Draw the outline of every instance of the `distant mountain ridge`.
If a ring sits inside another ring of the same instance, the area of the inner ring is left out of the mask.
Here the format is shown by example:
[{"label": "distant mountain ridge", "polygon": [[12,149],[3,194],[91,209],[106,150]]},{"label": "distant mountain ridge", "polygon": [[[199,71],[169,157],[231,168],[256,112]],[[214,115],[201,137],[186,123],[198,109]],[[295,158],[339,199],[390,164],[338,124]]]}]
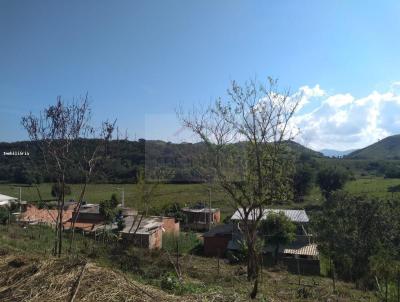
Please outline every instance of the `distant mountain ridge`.
[{"label": "distant mountain ridge", "polygon": [[351,153],[356,151],[358,149],[353,149],[341,151],[332,149],[323,149],[318,151],[325,155],[323,156],[332,157],[342,157],[347,155]]},{"label": "distant mountain ridge", "polygon": [[357,159],[380,160],[400,160],[400,135],[394,135],[385,138],[377,142],[362,149],[357,150],[347,155],[346,158]]}]

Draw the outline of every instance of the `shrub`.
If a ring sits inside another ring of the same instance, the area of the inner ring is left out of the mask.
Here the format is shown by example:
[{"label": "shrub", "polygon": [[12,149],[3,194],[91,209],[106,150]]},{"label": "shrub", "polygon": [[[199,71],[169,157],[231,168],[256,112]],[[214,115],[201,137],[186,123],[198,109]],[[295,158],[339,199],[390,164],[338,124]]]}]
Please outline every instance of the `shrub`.
[{"label": "shrub", "polygon": [[166,234],[168,233],[163,234],[163,241],[162,243],[163,249],[171,253],[176,253],[177,246],[177,242],[178,240],[179,253],[182,254],[188,253],[192,251],[201,244],[201,242],[198,238],[196,234],[191,232],[187,233],[185,233],[181,232],[178,236],[174,234]]},{"label": "shrub", "polygon": [[179,288],[181,285],[180,281],[179,280],[176,275],[170,272],[167,273],[162,276],[161,281],[161,287],[163,290],[167,290],[171,291],[179,289]]},{"label": "shrub", "polygon": [[8,220],[9,220],[10,214],[9,210],[5,207],[0,207],[0,224],[4,224],[3,225],[7,224]]}]

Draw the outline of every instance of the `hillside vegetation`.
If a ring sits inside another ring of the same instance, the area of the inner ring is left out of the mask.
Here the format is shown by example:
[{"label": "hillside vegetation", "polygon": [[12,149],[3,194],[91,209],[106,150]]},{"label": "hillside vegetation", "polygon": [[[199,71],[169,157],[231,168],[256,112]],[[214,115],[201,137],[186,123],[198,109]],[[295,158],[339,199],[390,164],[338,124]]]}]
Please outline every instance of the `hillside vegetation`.
[{"label": "hillside vegetation", "polygon": [[[102,183],[133,183],[137,181],[138,171],[145,169],[147,178],[152,178],[155,170],[162,169],[168,171],[162,180],[173,183],[193,183],[204,182],[204,170],[208,168],[207,162],[204,158],[206,151],[204,143],[183,143],[177,144],[161,141],[151,141],[141,139],[137,141],[119,140],[111,141],[107,146],[107,156],[99,163],[96,174],[92,181]],[[51,182],[52,175],[37,172],[46,170],[41,153],[36,144],[28,141],[10,143],[0,143],[0,181],[30,184],[34,182]],[[313,157],[320,158],[322,154],[307,148],[297,143],[291,141],[286,143],[289,151],[296,155],[303,154]],[[78,157],[84,154],[81,150],[85,147],[92,150],[98,141],[91,139],[75,141],[71,151]],[[82,183],[82,175],[76,167],[71,167],[66,178],[72,183]],[[11,152],[13,151],[28,152],[30,156],[3,156],[4,152]],[[235,152],[242,152],[246,143],[237,143],[231,145]]]},{"label": "hillside vegetation", "polygon": [[353,152],[348,155],[347,158],[358,159],[381,160],[400,160],[400,135],[394,135],[385,138],[371,145],[359,150]]},{"label": "hillside vegetation", "polygon": [[[4,227],[0,225],[0,301],[71,301],[71,297],[75,294],[75,301],[141,301],[236,302],[249,301],[248,294],[252,284],[246,281],[245,267],[241,265],[231,265],[213,258],[206,258],[187,253],[181,255],[180,260],[183,277],[183,284],[165,284],[174,275],[174,269],[164,251],[148,251],[135,248],[119,249],[119,253],[115,254],[117,250],[112,244],[105,245],[101,242],[84,237],[79,237],[79,245],[75,253],[59,258],[49,257],[52,229],[43,227],[24,229],[14,225]],[[339,301],[343,302],[362,301],[378,301],[372,292],[356,290],[354,284],[338,281],[336,285],[336,293],[332,294],[332,282],[329,278],[317,276],[298,276],[279,269],[268,270],[263,268],[260,286],[260,295],[255,301],[263,302],[268,301]]]}]

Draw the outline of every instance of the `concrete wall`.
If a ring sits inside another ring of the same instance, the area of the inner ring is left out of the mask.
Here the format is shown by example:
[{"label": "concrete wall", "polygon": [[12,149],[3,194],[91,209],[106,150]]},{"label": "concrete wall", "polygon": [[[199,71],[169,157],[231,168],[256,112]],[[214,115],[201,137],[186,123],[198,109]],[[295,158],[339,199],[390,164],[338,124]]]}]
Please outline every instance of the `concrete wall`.
[{"label": "concrete wall", "polygon": [[166,233],[168,233],[179,234],[180,230],[180,226],[179,222],[175,222],[175,218],[171,217],[163,217],[162,219],[163,227]]},{"label": "concrete wall", "polygon": [[133,243],[133,245],[138,247],[150,249],[160,249],[162,246],[162,230],[161,228],[157,228],[157,229],[153,231],[146,234],[140,234],[136,233],[136,234],[121,233],[123,239]]},{"label": "concrete wall", "polygon": [[219,256],[220,257],[224,257],[226,250],[228,244],[232,237],[231,235],[227,235],[225,236],[205,237],[204,238],[204,254],[207,256],[211,256],[215,257]]},{"label": "concrete wall", "polygon": [[212,222],[216,223],[219,223],[220,221],[220,215],[221,217],[220,212],[220,210],[218,210],[214,213],[213,214],[213,219],[214,221]]}]

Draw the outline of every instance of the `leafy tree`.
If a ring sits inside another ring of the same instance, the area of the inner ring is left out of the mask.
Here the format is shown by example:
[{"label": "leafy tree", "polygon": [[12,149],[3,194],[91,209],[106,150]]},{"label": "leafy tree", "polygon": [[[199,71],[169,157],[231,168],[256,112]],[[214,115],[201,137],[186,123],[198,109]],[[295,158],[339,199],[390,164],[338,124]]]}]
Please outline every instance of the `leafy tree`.
[{"label": "leafy tree", "polygon": [[389,186],[387,190],[388,192],[392,193],[392,198],[394,197],[394,193],[396,193],[400,192],[400,185],[395,185],[393,186]]},{"label": "leafy tree", "polygon": [[[395,279],[398,272],[397,269],[397,263],[392,256],[388,250],[383,249],[376,254],[370,257],[370,267],[371,271],[375,277],[378,293],[383,301],[387,302],[389,293],[388,289],[390,281]],[[383,283],[384,288],[380,285]]]},{"label": "leafy tree", "polygon": [[122,215],[122,211],[119,211],[116,218],[117,226],[118,231],[122,231],[125,227],[126,225]]},{"label": "leafy tree", "polygon": [[353,281],[359,286],[371,287],[375,282],[372,278],[369,264],[372,256],[376,255],[383,249],[396,253],[400,250],[400,242],[398,216],[400,209],[400,204],[395,202],[389,202],[373,199],[367,199],[362,196],[353,196],[343,192],[334,192],[324,206],[322,212],[318,214],[315,220],[314,231],[316,234],[320,251],[331,258],[333,262],[335,270],[342,279]]},{"label": "leafy tree", "polygon": [[309,164],[305,163],[303,164],[299,164],[296,166],[296,170],[293,177],[293,181],[294,199],[297,203],[303,201],[305,196],[309,193],[312,188],[314,181],[315,174],[314,170]]},{"label": "leafy tree", "polygon": [[275,244],[275,251],[274,258],[275,264],[277,263],[279,250],[280,246],[287,244],[291,242],[295,239],[295,234],[296,228],[295,224],[288,219],[283,212],[276,213],[272,212],[268,214],[267,219],[261,222],[260,230],[264,236],[266,244]]},{"label": "leafy tree", "polygon": [[342,189],[349,178],[348,172],[344,168],[337,166],[339,167],[327,167],[322,169],[318,172],[316,181],[320,188],[322,193],[327,200],[332,193],[333,192]]},{"label": "leafy tree", "polygon": [[[105,121],[98,130],[90,124],[90,109],[87,95],[71,103],[66,103],[59,97],[54,105],[50,105],[37,115],[30,113],[22,118],[21,123],[40,156],[35,157],[36,161],[32,160],[36,173],[44,173],[53,183],[57,183],[58,187],[56,194],[57,198],[57,211],[54,247],[53,254],[61,257],[62,247],[63,218],[66,192],[64,185],[77,177],[72,175],[79,171],[83,185],[78,200],[77,212],[79,212],[85,194],[87,183],[90,181],[97,164],[107,151],[107,143],[111,138],[116,124]],[[72,235],[70,239],[70,250],[73,245],[75,224],[78,214],[72,222]],[[96,138],[91,145],[85,143],[89,137]],[[35,186],[40,200],[41,198],[40,188]]]},{"label": "leafy tree", "polygon": [[4,224],[3,225],[7,224],[8,221],[10,217],[10,212],[8,208],[6,207],[0,207],[0,224]]},{"label": "leafy tree", "polygon": [[[259,256],[256,249],[257,231],[263,216],[263,208],[292,199],[291,185],[293,165],[293,160],[286,143],[292,139],[295,133],[291,127],[290,121],[294,114],[298,104],[298,98],[293,98],[288,91],[282,91],[278,88],[277,81],[270,78],[267,84],[251,81],[241,86],[234,82],[229,90],[227,99],[220,98],[212,105],[204,110],[186,113],[178,113],[183,125],[199,137],[206,147],[209,155],[208,161],[216,181],[229,196],[234,209],[240,208],[245,240],[248,248],[247,267],[247,277],[249,281],[254,280],[254,285],[250,297],[255,298],[257,294],[259,271]],[[234,141],[240,141],[240,149],[234,147]]]},{"label": "leafy tree", "polygon": [[[62,193],[61,194],[62,189],[60,185],[56,183],[54,183],[51,188],[51,195],[54,197],[60,198]],[[71,187],[67,185],[64,185],[64,194],[67,195],[71,195]]]},{"label": "leafy tree", "polygon": [[174,204],[167,205],[164,209],[164,215],[168,217],[174,217],[176,221],[181,221],[181,223],[184,219],[184,216],[182,212],[181,207],[179,203],[172,203]]},{"label": "leafy tree", "polygon": [[117,199],[116,194],[112,194],[111,199],[109,200],[101,201],[99,205],[99,211],[102,216],[103,216],[106,223],[111,223],[116,219],[118,212],[118,207],[117,209],[118,204],[118,200]]}]

